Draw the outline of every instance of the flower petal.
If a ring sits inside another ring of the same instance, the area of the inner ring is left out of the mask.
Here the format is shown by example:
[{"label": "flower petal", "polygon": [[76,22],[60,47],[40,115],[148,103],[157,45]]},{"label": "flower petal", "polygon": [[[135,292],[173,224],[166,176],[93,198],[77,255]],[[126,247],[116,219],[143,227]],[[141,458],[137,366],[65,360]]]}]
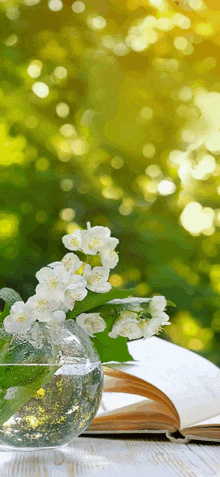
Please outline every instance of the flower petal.
[{"label": "flower petal", "polygon": [[124,318],[117,320],[113,326],[112,329],[108,335],[112,338],[116,338],[117,336],[121,336],[126,337],[129,339],[137,339],[143,337],[143,334],[141,329],[139,326],[139,321],[134,318]]},{"label": "flower petal", "polygon": [[72,310],[74,307],[76,301],[81,301],[86,297],[88,292],[85,287],[75,285],[71,285],[66,288],[64,296],[64,302],[68,309]]},{"label": "flower petal", "polygon": [[39,270],[36,274],[36,277],[37,279],[40,283],[47,280],[50,276],[52,271],[49,267],[43,267],[43,268]]},{"label": "flower petal", "polygon": [[63,258],[62,261],[61,261],[67,271],[71,271],[74,272],[78,270],[82,265],[83,263],[78,257],[76,254],[69,252],[71,253],[67,253]]},{"label": "flower petal", "polygon": [[62,237],[62,241],[65,247],[70,250],[73,251],[75,251],[80,250],[81,246],[81,233],[82,231],[77,229],[77,230],[74,231],[73,234],[69,234],[65,235]]},{"label": "flower petal", "polygon": [[118,254],[113,250],[108,249],[104,249],[101,253],[101,261],[103,266],[111,269],[115,268],[119,260]]},{"label": "flower petal", "polygon": [[164,311],[164,310],[166,306],[166,300],[164,296],[155,296],[151,299],[150,303],[149,308],[150,313],[153,314],[158,311]]},{"label": "flower petal", "polygon": [[76,323],[84,329],[89,335],[90,336],[95,338],[94,333],[102,332],[106,328],[106,324],[104,319],[101,317],[99,313],[83,313],[79,315],[78,315],[76,319]]},{"label": "flower petal", "polygon": [[61,311],[62,310],[58,310],[54,312],[53,313],[53,321],[60,322],[64,321],[66,317],[66,316],[65,312]]},{"label": "flower petal", "polygon": [[56,267],[61,265],[62,263],[60,261],[56,261],[51,263],[47,266],[53,269],[53,268],[57,268]]}]

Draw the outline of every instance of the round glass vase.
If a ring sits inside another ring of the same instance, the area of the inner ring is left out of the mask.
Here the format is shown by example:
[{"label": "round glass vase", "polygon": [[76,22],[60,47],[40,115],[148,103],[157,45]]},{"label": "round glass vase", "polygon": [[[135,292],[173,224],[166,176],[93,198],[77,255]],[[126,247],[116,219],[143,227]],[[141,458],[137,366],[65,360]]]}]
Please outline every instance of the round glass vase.
[{"label": "round glass vase", "polygon": [[103,377],[102,366],[99,356],[87,334],[72,320],[65,320],[64,322],[51,325],[44,323],[36,322],[31,328],[26,335],[9,335],[0,325],[0,450],[33,450],[60,446],[68,444],[72,438],[79,436],[90,424],[99,407],[103,386]]}]

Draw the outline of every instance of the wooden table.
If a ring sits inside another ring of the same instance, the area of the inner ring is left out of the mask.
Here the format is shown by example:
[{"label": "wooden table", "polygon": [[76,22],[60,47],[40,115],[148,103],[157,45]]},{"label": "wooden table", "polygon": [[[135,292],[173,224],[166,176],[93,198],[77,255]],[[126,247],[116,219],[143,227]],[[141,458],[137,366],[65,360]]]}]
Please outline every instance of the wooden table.
[{"label": "wooden table", "polygon": [[194,441],[188,444],[170,442],[163,436],[150,435],[146,438],[140,437],[135,438],[132,436],[123,438],[119,437],[79,437],[73,440],[69,446],[54,450],[31,452],[0,452],[0,477],[128,477],[137,477],[141,476],[150,477],[207,477],[220,476],[220,444],[214,443],[202,443]]}]

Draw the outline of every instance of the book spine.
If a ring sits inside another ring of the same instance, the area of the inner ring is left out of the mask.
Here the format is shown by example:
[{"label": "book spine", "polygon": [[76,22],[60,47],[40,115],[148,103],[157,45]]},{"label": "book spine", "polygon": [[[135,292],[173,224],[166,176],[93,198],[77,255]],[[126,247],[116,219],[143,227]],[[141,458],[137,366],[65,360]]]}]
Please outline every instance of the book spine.
[{"label": "book spine", "polygon": [[166,431],[166,436],[171,442],[180,443],[185,443],[185,444],[189,443],[191,439],[187,436],[182,435],[180,431],[170,432],[171,431]]}]

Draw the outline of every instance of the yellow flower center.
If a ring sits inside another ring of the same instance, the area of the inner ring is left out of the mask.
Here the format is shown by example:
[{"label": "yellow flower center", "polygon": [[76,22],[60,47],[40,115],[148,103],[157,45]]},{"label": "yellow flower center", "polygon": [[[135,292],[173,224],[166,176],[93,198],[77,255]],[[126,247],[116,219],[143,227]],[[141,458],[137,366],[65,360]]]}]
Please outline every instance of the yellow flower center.
[{"label": "yellow flower center", "polygon": [[50,278],[49,281],[49,286],[53,289],[55,289],[57,287],[58,281],[56,278]]},{"label": "yellow flower center", "polygon": [[113,259],[117,258],[117,254],[114,250],[109,252],[109,257]]},{"label": "yellow flower center", "polygon": [[89,277],[88,283],[91,284],[95,282],[95,283],[99,282],[102,278],[102,274],[99,272],[94,272],[90,278]]},{"label": "yellow flower center", "polygon": [[98,237],[94,237],[91,239],[90,240],[87,245],[90,250],[91,250],[97,247],[102,243],[102,239]]},{"label": "yellow flower center", "polygon": [[64,259],[66,260],[63,259],[62,261],[65,267],[68,269],[71,267],[72,263],[72,258],[68,258],[70,259]]},{"label": "yellow flower center", "polygon": [[75,246],[76,247],[80,246],[79,245],[79,240],[76,238],[72,238],[70,241],[71,245]]},{"label": "yellow flower center", "polygon": [[80,293],[75,293],[75,300],[80,300]]},{"label": "yellow flower center", "polygon": [[25,313],[22,315],[23,314],[19,315],[19,316],[17,320],[18,322],[22,322],[25,321],[25,320],[27,316],[27,314]]},{"label": "yellow flower center", "polygon": [[40,311],[44,311],[45,309],[49,309],[48,302],[46,300],[40,299],[39,299],[37,303],[36,308],[40,310]]},{"label": "yellow flower center", "polygon": [[97,329],[97,325],[99,325],[99,321],[94,319],[95,318],[88,317],[90,318],[86,318],[85,321],[85,325],[89,325],[89,327],[93,330],[91,331],[95,331]]},{"label": "yellow flower center", "polygon": [[128,333],[129,333],[131,332],[132,334],[132,329],[131,325],[127,325],[120,331],[120,335],[123,336],[125,336],[126,337]]}]

